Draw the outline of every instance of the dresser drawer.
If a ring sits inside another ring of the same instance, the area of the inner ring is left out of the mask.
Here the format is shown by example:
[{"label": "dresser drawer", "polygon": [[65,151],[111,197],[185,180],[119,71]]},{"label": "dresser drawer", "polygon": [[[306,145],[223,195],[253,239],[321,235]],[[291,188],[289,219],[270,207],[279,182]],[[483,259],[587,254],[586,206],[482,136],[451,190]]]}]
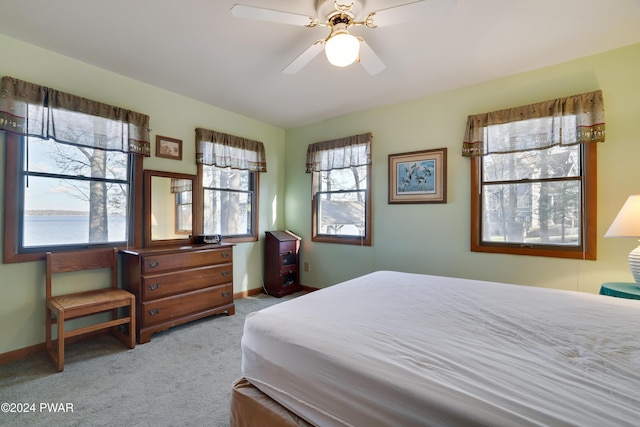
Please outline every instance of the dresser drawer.
[{"label": "dresser drawer", "polygon": [[232,303],[233,299],[233,286],[231,284],[217,286],[192,292],[187,294],[174,296],[142,303],[141,319],[144,327],[148,327],[157,324],[171,321],[193,313],[195,313],[228,303]]},{"label": "dresser drawer", "polygon": [[142,274],[146,275],[179,269],[181,270],[186,269],[214,264],[227,263],[232,263],[232,248],[221,248],[217,249],[205,250],[194,252],[146,255],[141,259],[141,266]]},{"label": "dresser drawer", "polygon": [[232,264],[224,264],[220,265],[195,268],[187,270],[183,270],[146,276],[142,277],[141,290],[142,300],[144,301],[156,299],[204,288],[227,283],[232,283],[233,277],[233,268]]}]

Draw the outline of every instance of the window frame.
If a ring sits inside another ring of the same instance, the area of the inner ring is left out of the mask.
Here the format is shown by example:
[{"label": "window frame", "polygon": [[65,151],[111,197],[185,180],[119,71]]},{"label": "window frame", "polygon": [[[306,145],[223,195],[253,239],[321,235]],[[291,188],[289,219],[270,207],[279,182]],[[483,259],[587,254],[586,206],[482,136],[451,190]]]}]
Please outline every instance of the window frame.
[{"label": "window frame", "polygon": [[[70,246],[49,247],[45,250],[36,250],[25,252],[20,251],[19,242],[20,222],[22,201],[20,200],[21,188],[22,165],[20,161],[20,145],[25,137],[9,132],[3,132],[5,141],[5,157],[4,162],[5,166],[4,205],[5,210],[4,221],[4,244],[3,259],[4,263],[32,262],[44,259],[47,251],[55,252],[69,250]],[[130,195],[128,240],[126,244],[138,247],[142,247],[142,203],[143,161],[142,156],[129,154],[131,166],[130,175]],[[89,249],[98,249],[106,247],[113,247],[117,245],[106,243],[82,246]]]},{"label": "window frame", "polygon": [[472,157],[470,165],[471,185],[471,252],[480,252],[523,255],[590,260],[596,260],[597,254],[597,143],[582,143],[581,148],[581,190],[582,198],[581,221],[581,245],[577,247],[572,247],[545,245],[533,245],[516,243],[482,242],[482,187],[483,183],[482,166],[482,156]]},{"label": "window frame", "polygon": [[[260,190],[260,172],[254,171],[248,171],[253,178],[253,188],[252,192],[253,196],[252,222],[253,226],[251,235],[222,235],[222,239],[226,242],[235,243],[249,242],[258,241],[259,219]],[[204,213],[205,205],[205,197],[204,193],[205,189],[212,187],[204,187],[204,165],[200,163],[197,164],[198,189],[200,196],[197,208],[201,215],[201,221],[202,223],[200,229],[204,231],[204,225],[205,217]],[[213,165],[211,167],[219,167]]]},{"label": "window frame", "polygon": [[177,234],[189,235],[193,233],[193,223],[190,229],[182,229],[180,226],[183,215],[182,214],[182,206],[190,206],[189,211],[193,213],[194,205],[193,200],[193,196],[191,196],[191,200],[187,203],[183,203],[183,193],[190,192],[193,194],[193,190],[191,191],[184,191],[175,193],[174,202],[175,220],[174,229],[174,233]]},{"label": "window frame", "polygon": [[327,192],[319,192],[320,184],[319,176],[324,171],[319,171],[311,172],[312,178],[312,200],[311,213],[312,241],[316,242],[368,246],[372,246],[372,163],[365,164],[367,176],[366,180],[367,188],[359,191],[365,191],[365,219],[364,236],[343,236],[337,235],[319,234],[317,230],[318,221],[317,212],[319,207],[318,200],[318,194],[323,194]]}]

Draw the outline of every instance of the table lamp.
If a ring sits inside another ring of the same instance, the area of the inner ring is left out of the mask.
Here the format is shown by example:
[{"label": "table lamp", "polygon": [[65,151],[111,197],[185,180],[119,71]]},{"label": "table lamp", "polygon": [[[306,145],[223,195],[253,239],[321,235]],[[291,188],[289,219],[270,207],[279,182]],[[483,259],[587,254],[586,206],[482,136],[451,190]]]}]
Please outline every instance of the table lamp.
[{"label": "table lamp", "polygon": [[[640,195],[631,195],[627,200],[621,209],[606,233],[604,237],[627,237],[640,238]],[[629,253],[628,260],[632,274],[637,285],[640,287],[640,245]]]}]

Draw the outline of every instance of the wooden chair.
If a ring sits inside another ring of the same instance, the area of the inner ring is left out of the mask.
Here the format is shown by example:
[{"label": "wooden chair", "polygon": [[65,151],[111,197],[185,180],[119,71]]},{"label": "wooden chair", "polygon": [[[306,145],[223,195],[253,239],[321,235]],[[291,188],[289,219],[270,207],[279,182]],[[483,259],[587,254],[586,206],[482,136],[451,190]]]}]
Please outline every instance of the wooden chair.
[{"label": "wooden chair", "polygon": [[[135,296],[131,293],[118,288],[118,250],[115,248],[106,250],[96,250],[50,253],[46,253],[46,350],[54,365],[59,372],[64,370],[64,349],[66,340],[73,337],[110,328],[116,337],[131,349],[135,347],[136,340],[135,315]],[[100,268],[111,268],[111,287],[53,296],[52,292],[53,276],[58,273],[65,273]],[[100,323],[71,330],[65,332],[65,321],[101,313],[112,311],[111,320]],[[52,326],[57,323],[57,340],[52,340]],[[118,309],[124,309],[121,317]]]}]

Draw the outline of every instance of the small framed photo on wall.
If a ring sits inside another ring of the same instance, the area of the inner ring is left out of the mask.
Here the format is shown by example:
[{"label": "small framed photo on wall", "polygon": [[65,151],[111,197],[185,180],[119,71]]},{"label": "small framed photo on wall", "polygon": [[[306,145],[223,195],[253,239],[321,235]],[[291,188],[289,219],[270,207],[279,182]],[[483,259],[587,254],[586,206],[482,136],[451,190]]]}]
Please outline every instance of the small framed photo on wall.
[{"label": "small framed photo on wall", "polygon": [[182,160],[182,140],[167,137],[158,135],[156,137],[156,157],[167,158],[177,160]]},{"label": "small framed photo on wall", "polygon": [[446,203],[447,155],[447,148],[436,149],[394,154],[389,155],[389,193],[388,204]]}]

